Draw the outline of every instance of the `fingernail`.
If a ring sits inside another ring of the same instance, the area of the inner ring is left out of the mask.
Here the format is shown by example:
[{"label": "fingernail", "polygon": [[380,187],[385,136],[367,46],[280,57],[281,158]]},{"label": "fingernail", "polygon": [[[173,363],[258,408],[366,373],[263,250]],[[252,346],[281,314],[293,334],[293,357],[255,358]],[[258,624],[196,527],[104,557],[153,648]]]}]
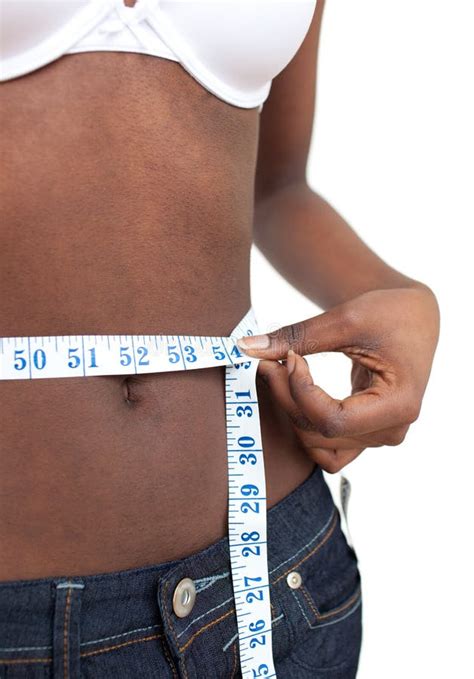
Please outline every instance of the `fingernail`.
[{"label": "fingernail", "polygon": [[246,336],[237,340],[237,343],[239,347],[245,350],[248,349],[260,350],[269,348],[270,344],[270,339],[268,335],[264,334],[265,335]]},{"label": "fingernail", "polygon": [[289,349],[287,353],[287,360],[286,364],[289,376],[293,373],[293,372],[295,368],[296,364],[295,352],[291,349]]}]

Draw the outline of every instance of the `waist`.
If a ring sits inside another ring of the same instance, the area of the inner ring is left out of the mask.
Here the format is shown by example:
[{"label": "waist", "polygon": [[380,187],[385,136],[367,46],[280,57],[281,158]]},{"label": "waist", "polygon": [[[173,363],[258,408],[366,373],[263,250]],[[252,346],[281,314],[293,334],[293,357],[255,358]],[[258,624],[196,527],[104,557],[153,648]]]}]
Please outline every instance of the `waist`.
[{"label": "waist", "polygon": [[[0,579],[59,573],[65,568],[69,573],[91,573],[183,556],[226,534],[227,476],[225,433],[224,367],[187,371],[53,379],[0,380],[0,398],[6,423],[0,434],[0,514],[4,517],[0,566]],[[277,411],[264,386],[258,387],[270,506],[304,478],[312,464],[298,446],[287,420]],[[202,511],[207,513],[206,523],[201,521]]]}]

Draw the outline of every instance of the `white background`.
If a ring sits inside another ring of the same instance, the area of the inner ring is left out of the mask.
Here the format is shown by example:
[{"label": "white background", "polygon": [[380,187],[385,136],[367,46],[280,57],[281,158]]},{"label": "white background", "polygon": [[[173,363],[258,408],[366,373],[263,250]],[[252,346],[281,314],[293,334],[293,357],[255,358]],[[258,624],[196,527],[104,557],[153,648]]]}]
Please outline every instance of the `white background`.
[{"label": "white background", "polygon": [[[338,209],[366,242],[389,263],[408,275],[428,283],[438,296],[442,317],[441,338],[419,420],[413,425],[402,446],[368,450],[345,470],[353,485],[349,522],[362,573],[364,600],[364,640],[358,679],[463,679],[474,676],[474,627],[473,432],[474,415],[472,351],[474,186],[474,38],[474,3],[470,0],[327,0],[321,38],[317,113],[309,166],[309,183]],[[263,329],[271,329],[318,314],[320,310],[283,280],[254,247],[252,264],[253,304]],[[349,361],[344,357],[333,354],[310,358],[311,374],[335,397],[349,394]],[[337,477],[327,477],[332,488]]]}]

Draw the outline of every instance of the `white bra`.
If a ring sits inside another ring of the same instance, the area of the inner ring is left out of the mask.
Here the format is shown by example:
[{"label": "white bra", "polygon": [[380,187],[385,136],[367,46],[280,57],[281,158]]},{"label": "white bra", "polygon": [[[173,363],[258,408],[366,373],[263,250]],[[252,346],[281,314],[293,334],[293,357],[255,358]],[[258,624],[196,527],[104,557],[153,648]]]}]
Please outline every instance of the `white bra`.
[{"label": "white bra", "polygon": [[296,53],[307,33],[316,7],[316,0],[137,0],[134,7],[125,6],[122,0],[0,0],[0,82],[27,74],[67,54],[90,51],[115,51],[136,52],[177,61],[205,88],[221,99],[233,105],[245,108],[261,107],[269,94],[273,77],[282,71]]}]

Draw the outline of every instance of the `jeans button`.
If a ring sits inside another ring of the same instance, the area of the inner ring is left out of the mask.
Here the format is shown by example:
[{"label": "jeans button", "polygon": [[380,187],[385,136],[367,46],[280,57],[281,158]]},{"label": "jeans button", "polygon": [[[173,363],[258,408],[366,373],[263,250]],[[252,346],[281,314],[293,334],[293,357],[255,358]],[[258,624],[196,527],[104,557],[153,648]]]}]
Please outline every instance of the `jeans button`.
[{"label": "jeans button", "polygon": [[286,580],[289,587],[293,589],[298,589],[302,584],[302,578],[300,574],[296,571],[289,573]]},{"label": "jeans button", "polygon": [[173,608],[174,612],[178,617],[183,618],[187,616],[192,610],[194,606],[196,598],[196,589],[193,581],[189,578],[183,578],[177,585],[174,591],[173,598]]}]

